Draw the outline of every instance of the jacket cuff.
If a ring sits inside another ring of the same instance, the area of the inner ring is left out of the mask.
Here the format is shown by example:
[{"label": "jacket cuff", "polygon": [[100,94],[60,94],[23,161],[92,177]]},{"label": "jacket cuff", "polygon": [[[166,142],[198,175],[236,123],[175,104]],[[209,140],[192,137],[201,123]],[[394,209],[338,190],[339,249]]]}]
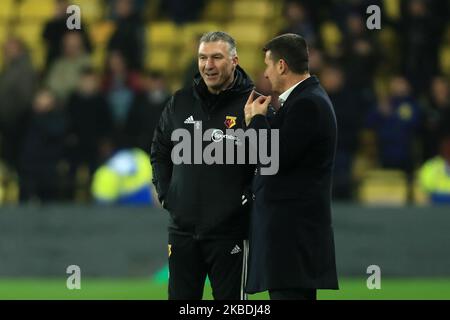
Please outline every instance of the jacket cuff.
[{"label": "jacket cuff", "polygon": [[265,116],[261,114],[257,114],[252,118],[248,127],[249,128],[256,129],[269,129],[270,127]]}]

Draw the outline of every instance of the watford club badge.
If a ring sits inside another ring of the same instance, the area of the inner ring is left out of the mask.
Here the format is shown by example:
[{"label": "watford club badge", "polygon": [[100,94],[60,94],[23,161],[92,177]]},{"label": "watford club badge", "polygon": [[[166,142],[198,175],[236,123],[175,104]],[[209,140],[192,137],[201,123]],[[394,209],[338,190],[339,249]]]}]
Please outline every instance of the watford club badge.
[{"label": "watford club badge", "polygon": [[230,116],[226,116],[225,125],[227,129],[230,129],[236,125],[236,121],[237,117]]}]

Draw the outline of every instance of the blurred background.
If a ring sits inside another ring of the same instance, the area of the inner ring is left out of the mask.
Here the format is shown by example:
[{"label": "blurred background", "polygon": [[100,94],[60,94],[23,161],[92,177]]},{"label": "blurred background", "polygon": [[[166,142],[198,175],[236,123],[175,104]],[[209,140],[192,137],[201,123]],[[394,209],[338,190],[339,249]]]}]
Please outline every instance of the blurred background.
[{"label": "blurred background", "polygon": [[[364,276],[366,267],[377,260],[386,261],[392,276],[450,277],[450,262],[444,248],[450,244],[445,227],[450,224],[450,210],[437,204],[450,204],[450,0],[323,0],[0,0],[0,238],[0,277],[63,277],[69,259],[97,263],[88,273],[93,276],[105,275],[114,277],[166,275],[164,267],[166,238],[165,232],[166,216],[160,212],[151,183],[152,172],[148,158],[153,132],[165,103],[174,91],[190,83],[197,70],[198,39],[205,31],[220,30],[228,32],[236,39],[240,64],[252,78],[259,92],[271,95],[269,82],[263,77],[263,45],[276,35],[288,32],[303,35],[309,44],[311,73],[318,75],[334,104],[339,131],[334,180],[334,190],[337,247],[342,257],[340,269],[344,276]],[[374,3],[381,8],[381,30],[368,30],[366,8]],[[81,30],[68,30],[66,9],[73,3],[81,8]],[[96,254],[69,250],[81,242]],[[0,297],[19,285],[0,285]],[[123,255],[111,251],[111,242]],[[391,255],[383,253],[391,246]],[[358,254],[365,262],[355,260]]]},{"label": "blurred background", "polygon": [[[110,0],[1,0],[0,5],[0,42],[2,46],[0,84],[0,204],[16,204],[30,202],[65,202],[88,203],[93,199],[92,183],[95,171],[119,150],[138,148],[148,153],[155,125],[168,97],[183,85],[189,85],[197,71],[196,54],[200,34],[212,30],[224,30],[236,38],[241,66],[249,73],[260,91],[270,94],[270,87],[263,75],[262,45],[277,34],[289,32],[298,33],[306,38],[310,47],[312,73],[317,74],[333,100],[339,127],[339,139],[334,184],[334,197],[338,200],[367,203],[422,204],[430,200],[444,200],[434,193],[450,193],[450,188],[439,188],[437,179],[420,178],[420,170],[425,163],[437,156],[450,158],[448,142],[450,98],[449,84],[450,68],[450,51],[449,2],[445,0],[337,1],[239,0],[178,0]],[[379,4],[382,14],[382,30],[368,30],[366,8],[371,4]],[[76,3],[81,9],[81,31],[68,31],[66,7]],[[433,161],[424,176],[433,174],[433,168],[443,164]],[[96,195],[113,191],[95,190]]]}]

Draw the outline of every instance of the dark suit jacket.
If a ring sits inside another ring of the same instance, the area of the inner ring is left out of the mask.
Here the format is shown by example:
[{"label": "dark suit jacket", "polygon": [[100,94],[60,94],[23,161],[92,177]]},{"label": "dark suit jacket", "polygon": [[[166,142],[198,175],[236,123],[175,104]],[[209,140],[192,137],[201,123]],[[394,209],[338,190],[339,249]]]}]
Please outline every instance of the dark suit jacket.
[{"label": "dark suit jacket", "polygon": [[262,115],[254,116],[248,128],[259,129],[279,129],[279,171],[276,175],[264,176],[257,173],[253,183],[254,200],[251,221],[250,248],[248,271],[247,292],[251,293],[271,290],[294,288],[319,288],[338,289],[335,259],[334,240],[331,217],[331,191],[332,175],[336,144],[337,128],[332,103],[316,77],[312,76],[297,86],[274,117],[269,120]]}]

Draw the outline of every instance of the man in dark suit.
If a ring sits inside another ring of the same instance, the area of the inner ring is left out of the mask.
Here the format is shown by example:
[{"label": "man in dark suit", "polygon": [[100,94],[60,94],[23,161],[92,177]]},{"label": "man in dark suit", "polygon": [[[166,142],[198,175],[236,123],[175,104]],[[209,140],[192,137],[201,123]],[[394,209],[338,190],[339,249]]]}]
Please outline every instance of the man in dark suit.
[{"label": "man in dark suit", "polygon": [[336,145],[337,128],[332,103],[316,77],[309,74],[307,44],[301,36],[290,34],[284,34],[268,42],[264,49],[266,69],[264,75],[271,82],[273,92],[279,95],[281,107],[275,115],[269,116],[267,112],[271,97],[259,96],[256,100],[252,91],[245,107],[245,120],[248,129],[265,130],[279,130],[279,140],[267,143],[279,143],[279,171],[274,175],[261,175],[261,170],[257,170],[253,185],[253,209],[251,219],[250,252],[248,268],[247,293],[254,293],[268,290],[271,299],[299,299],[316,300],[316,289],[338,289],[333,232],[331,218],[331,184]]}]

